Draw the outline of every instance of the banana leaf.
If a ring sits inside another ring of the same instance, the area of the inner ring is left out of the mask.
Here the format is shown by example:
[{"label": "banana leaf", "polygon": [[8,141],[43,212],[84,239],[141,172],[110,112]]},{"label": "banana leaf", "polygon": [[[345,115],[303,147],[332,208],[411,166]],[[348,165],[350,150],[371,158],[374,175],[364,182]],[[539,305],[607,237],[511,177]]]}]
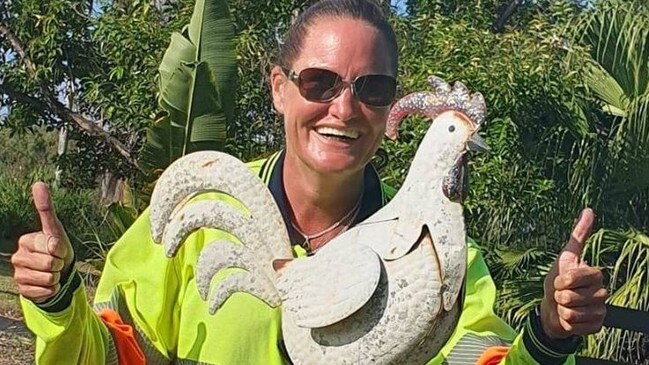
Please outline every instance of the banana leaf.
[{"label": "banana leaf", "polygon": [[227,0],[196,0],[193,14],[189,24],[179,33],[175,31],[171,36],[171,40],[159,67],[159,97],[158,102],[164,113],[147,129],[147,138],[140,154],[140,165],[151,175],[156,176],[177,158],[194,151],[210,149],[215,150],[222,149],[226,140],[227,124],[233,119],[237,76],[234,37],[234,27],[228,7]]}]

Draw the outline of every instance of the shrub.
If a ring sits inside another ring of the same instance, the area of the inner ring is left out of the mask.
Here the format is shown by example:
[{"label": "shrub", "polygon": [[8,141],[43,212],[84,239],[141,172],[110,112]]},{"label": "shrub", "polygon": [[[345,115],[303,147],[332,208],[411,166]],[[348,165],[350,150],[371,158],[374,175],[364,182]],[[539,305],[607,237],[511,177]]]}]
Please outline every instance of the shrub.
[{"label": "shrub", "polygon": [[[87,189],[79,189],[51,188],[52,197],[57,215],[65,228],[79,259],[86,259],[92,252],[92,248],[87,246],[89,241],[112,242],[113,235],[104,222],[104,214],[100,206],[96,191]],[[42,171],[37,171],[25,178],[12,177],[7,173],[0,171],[0,223],[0,252],[10,253],[15,251],[18,238],[25,233],[40,230],[40,224],[33,203],[31,195],[31,187],[34,182],[40,180],[45,180]]]}]

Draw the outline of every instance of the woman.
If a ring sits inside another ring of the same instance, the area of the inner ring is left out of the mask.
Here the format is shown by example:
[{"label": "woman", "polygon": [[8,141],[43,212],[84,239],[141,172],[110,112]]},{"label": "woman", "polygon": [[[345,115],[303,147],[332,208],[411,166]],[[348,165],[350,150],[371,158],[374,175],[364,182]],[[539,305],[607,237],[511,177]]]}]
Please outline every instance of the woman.
[{"label": "woman", "polygon": [[[195,264],[204,245],[224,235],[218,232],[203,229],[188,238],[173,261],[166,258],[162,247],[152,243],[146,211],[110,251],[92,309],[86,302],[84,286],[73,267],[73,253],[62,225],[56,220],[45,185],[35,184],[33,191],[35,204],[41,218],[43,231],[22,236],[13,259],[27,325],[37,336],[37,363],[94,364],[118,361],[123,364],[156,363],[279,364],[288,362],[281,345],[280,311],[244,293],[234,294],[214,316],[208,314],[207,305],[198,295],[194,279]],[[389,109],[395,94],[398,59],[395,35],[376,5],[366,0],[324,0],[307,9],[292,26],[270,76],[274,108],[285,118],[286,149],[266,160],[253,162],[249,165],[267,183],[284,216],[298,255],[314,252],[355,223],[375,212],[391,197],[392,189],[383,185],[368,162],[381,142]],[[469,264],[464,310],[456,332],[439,355],[429,364],[503,363],[514,364],[558,364],[569,362],[581,335],[598,331],[603,318],[603,297],[600,272],[578,261],[577,255],[593,222],[592,212],[587,211],[577,225],[568,246],[546,281],[546,292],[540,312],[534,312],[523,334],[518,335],[492,313],[495,289],[476,244],[469,242]],[[213,194],[205,198],[219,198]]]}]

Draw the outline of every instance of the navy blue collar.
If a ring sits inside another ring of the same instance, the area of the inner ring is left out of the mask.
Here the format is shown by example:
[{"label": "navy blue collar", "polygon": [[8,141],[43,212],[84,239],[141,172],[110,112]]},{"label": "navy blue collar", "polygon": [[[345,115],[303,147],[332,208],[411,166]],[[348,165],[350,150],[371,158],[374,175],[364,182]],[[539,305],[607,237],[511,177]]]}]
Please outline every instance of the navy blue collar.
[{"label": "navy blue collar", "polygon": [[[371,164],[368,164],[364,171],[364,185],[365,187],[362,199],[359,213],[352,224],[352,226],[364,220],[374,213],[383,206],[383,193],[380,179],[377,172]],[[287,203],[283,182],[283,168],[285,156],[285,150],[282,150],[276,162],[273,166],[268,186],[282,214],[287,229],[290,234],[290,240],[295,244],[303,241],[303,238],[296,232],[292,228],[290,219],[291,215],[290,208]]]}]

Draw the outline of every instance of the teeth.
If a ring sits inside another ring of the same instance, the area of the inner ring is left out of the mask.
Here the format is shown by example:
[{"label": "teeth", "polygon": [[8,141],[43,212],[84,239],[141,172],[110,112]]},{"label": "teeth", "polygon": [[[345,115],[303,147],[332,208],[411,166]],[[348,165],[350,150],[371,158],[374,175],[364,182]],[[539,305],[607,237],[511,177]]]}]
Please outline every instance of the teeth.
[{"label": "teeth", "polygon": [[359,137],[359,133],[357,130],[353,129],[348,129],[344,130],[336,129],[328,127],[320,127],[316,129],[317,133],[325,135],[330,135],[349,138],[352,139],[356,139]]}]

